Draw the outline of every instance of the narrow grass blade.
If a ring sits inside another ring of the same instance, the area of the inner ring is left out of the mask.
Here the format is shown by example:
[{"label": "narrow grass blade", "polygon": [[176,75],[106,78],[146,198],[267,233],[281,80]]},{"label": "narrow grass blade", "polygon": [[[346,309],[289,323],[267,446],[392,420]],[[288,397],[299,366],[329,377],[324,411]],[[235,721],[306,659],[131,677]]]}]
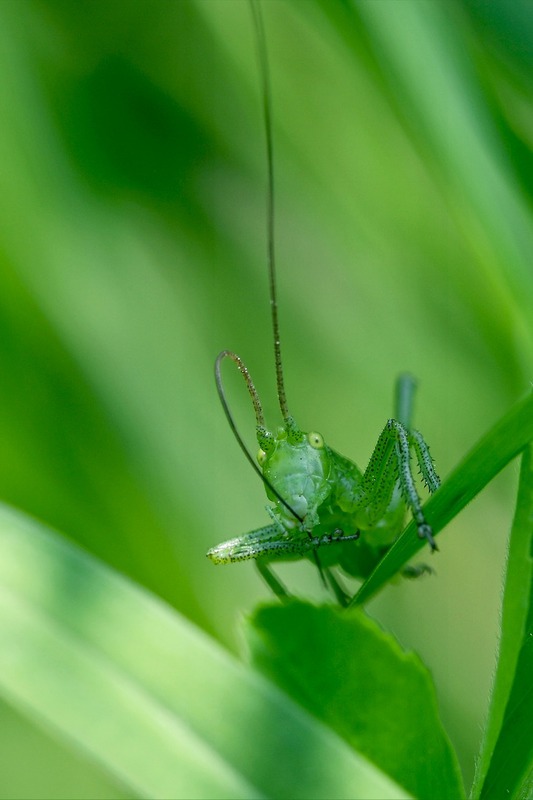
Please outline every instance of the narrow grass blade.
[{"label": "narrow grass blade", "polygon": [[530,445],[523,453],[516,511],[511,534],[505,582],[499,655],[489,716],[471,797],[495,800],[500,797],[517,798],[530,797],[533,777],[533,693],[531,687],[533,672],[533,446]]}]

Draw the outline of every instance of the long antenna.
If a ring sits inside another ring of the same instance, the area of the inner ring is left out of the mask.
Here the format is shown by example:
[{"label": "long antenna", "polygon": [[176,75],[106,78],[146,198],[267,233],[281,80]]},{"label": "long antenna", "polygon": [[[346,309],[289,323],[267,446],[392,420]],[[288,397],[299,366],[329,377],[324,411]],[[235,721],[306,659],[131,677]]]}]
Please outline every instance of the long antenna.
[{"label": "long antenna", "polygon": [[[262,87],[263,110],[267,157],[267,171],[268,175],[267,192],[268,199],[267,206],[267,259],[269,279],[269,287],[274,346],[274,352],[278,399],[282,415],[286,426],[287,432],[291,431],[293,436],[301,436],[289,412],[286,397],[282,364],[276,283],[275,243],[274,226],[275,219],[274,210],[274,171],[272,121],[272,106],[269,74],[270,76],[266,38],[260,4],[260,0],[249,0],[256,34],[260,76]],[[313,557],[324,586],[327,586],[324,574],[317,552],[313,550]]]},{"label": "long antenna", "polygon": [[269,278],[269,288],[274,344],[274,351],[278,398],[281,412],[286,423],[290,417],[285,392],[281,352],[276,285],[274,219],[274,179],[271,92],[270,88],[268,55],[263,20],[259,0],[250,0],[251,7],[256,36],[261,81],[267,156],[268,186],[267,229],[267,258]]}]

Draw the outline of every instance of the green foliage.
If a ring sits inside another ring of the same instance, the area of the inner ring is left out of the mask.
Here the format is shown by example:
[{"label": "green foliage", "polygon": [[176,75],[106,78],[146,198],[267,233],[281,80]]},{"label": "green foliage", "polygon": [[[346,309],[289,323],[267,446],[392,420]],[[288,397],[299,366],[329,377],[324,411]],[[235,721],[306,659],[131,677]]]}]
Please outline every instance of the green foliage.
[{"label": "green foliage", "polygon": [[[473,798],[531,797],[531,478],[532,400],[523,398],[533,375],[533,212],[531,10],[527,0],[425,2],[421,0],[269,0],[263,4],[273,90],[280,315],[289,405],[304,430],[319,430],[330,445],[364,468],[391,409],[394,378],[407,370],[420,380],[414,422],[427,438],[444,486],[425,508],[438,533],[439,553],[428,559],[435,572],[416,581],[389,581],[421,545],[410,526],[356,595],[380,630],[355,608],[342,615],[329,607],[312,563],[280,567],[280,577],[303,602],[257,612],[253,648],[269,678],[230,654],[240,645],[237,619],[269,594],[250,564],[215,568],[204,556],[210,546],[268,523],[263,490],[234,445],[216,398],[211,365],[225,346],[242,355],[254,375],[270,427],[276,425],[265,259],[265,160],[255,48],[249,10],[243,0],[79,0],[4,0],[0,5],[0,498],[0,747],[9,762],[0,779],[1,797],[261,796],[390,797],[419,792],[436,775],[418,755],[412,770],[398,762],[378,718],[385,712],[362,665],[383,674],[398,666],[398,680],[384,682],[395,728],[411,735],[399,748],[422,739],[457,798],[455,757],[460,766]],[[246,441],[253,443],[253,414],[237,376],[228,393]],[[524,450],[518,500],[512,524],[518,457]],[[304,620],[309,637],[329,643],[317,653],[304,640]],[[365,709],[369,737],[353,727]],[[399,690],[400,675],[412,682],[407,699]],[[351,652],[347,629],[362,644]]]},{"label": "green foliage", "polygon": [[260,607],[251,620],[248,636],[253,664],[303,706],[338,733],[357,751],[362,753],[415,797],[464,797],[459,770],[452,748],[440,722],[435,694],[430,675],[415,654],[405,654],[396,642],[359,610],[344,612],[328,606],[316,607],[295,601],[282,607]]},{"label": "green foliage", "polygon": [[472,794],[484,798],[496,798],[506,794],[515,797],[530,797],[533,784],[533,699],[531,691],[533,640],[533,446],[529,445],[523,455],[516,511],[510,541],[503,600],[502,627],[497,672],[495,678],[491,706]]},{"label": "green foliage", "polygon": [[374,766],[344,744],[332,730],[314,720],[267,681],[246,668],[176,612],[111,571],[49,530],[11,510],[0,508],[0,685],[3,695],[55,729],[104,766],[123,786],[127,796],[222,798],[305,797],[328,798],[402,798],[408,796]]},{"label": "green foliage", "polygon": [[[185,797],[405,797],[464,797],[456,756],[441,723],[432,679],[418,657],[404,652],[394,640],[358,609],[348,611],[296,601],[257,609],[247,631],[253,666],[267,677],[267,682],[237,662],[176,612],[118,576],[41,525],[5,507],[0,512],[0,689],[5,697],[57,731],[105,767],[130,796]],[[501,652],[493,702],[473,797],[528,797],[533,769],[530,678],[533,625],[532,563],[533,525],[532,447],[525,450],[507,571]],[[250,735],[259,715],[261,722],[260,736]],[[321,721],[315,723],[299,706]]]}]

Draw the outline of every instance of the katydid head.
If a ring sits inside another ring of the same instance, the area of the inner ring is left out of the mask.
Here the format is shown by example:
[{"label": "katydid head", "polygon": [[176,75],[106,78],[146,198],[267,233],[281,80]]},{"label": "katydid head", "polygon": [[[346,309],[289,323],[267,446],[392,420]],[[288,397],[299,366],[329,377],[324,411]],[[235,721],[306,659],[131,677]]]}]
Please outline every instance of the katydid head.
[{"label": "katydid head", "polygon": [[[331,455],[320,434],[316,432],[306,433],[300,430],[290,415],[285,418],[285,424],[272,433],[265,426],[262,406],[249,372],[241,358],[234,353],[226,350],[221,352],[215,361],[215,376],[220,399],[231,428],[242,450],[265,485],[268,498],[276,504],[276,515],[286,528],[300,524],[309,529],[317,523],[317,509],[331,491]],[[250,454],[237,429],[226,399],[219,366],[224,358],[229,358],[236,364],[244,379],[253,404],[256,417],[256,431],[259,449],[256,463]]]},{"label": "katydid head", "polygon": [[[277,515],[285,527],[294,527],[297,523],[296,515],[307,529],[317,524],[317,509],[331,492],[331,457],[321,435],[317,432],[303,433],[293,425],[280,427],[275,435],[271,435],[265,439],[258,430],[259,449],[257,460],[263,472],[268,498],[277,504]],[[280,495],[286,503],[278,502]]]}]

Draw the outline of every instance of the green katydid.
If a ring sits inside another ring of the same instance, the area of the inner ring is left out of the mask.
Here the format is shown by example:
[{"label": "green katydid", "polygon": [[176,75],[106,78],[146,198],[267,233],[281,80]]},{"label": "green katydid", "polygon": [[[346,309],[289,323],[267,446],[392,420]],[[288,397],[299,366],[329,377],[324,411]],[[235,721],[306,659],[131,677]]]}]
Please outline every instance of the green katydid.
[{"label": "green katydid", "polygon": [[[365,577],[403,529],[406,510],[410,510],[416,522],[419,537],[426,539],[432,551],[437,549],[431,528],[425,518],[411,466],[411,454],[415,457],[423,481],[430,492],[434,492],[440,485],[428,447],[420,433],[410,428],[415,384],[411,375],[400,375],[396,385],[395,417],[388,420],[380,436],[364,473],[351,461],[328,446],[318,432],[302,432],[289,412],[285,392],[282,364],[277,299],[274,242],[274,191],[271,101],[265,36],[258,1],[251,0],[259,53],[268,169],[268,208],[267,213],[268,269],[278,400],[284,424],[274,433],[266,428],[261,402],[248,370],[239,355],[227,350],[221,352],[215,362],[216,384],[223,407],[233,433],[252,466],[264,482],[269,502],[267,510],[271,518],[270,524],[211,548],[206,555],[217,565],[255,558],[261,574],[277,594],[284,595],[286,591],[268,568],[269,561],[312,556],[323,577],[325,573],[340,601],[345,599],[343,592],[328,568],[338,563],[350,576]],[[259,450],[256,464],[237,430],[226,400],[221,377],[221,363],[227,357],[234,362],[243,376],[254,406]]]}]

